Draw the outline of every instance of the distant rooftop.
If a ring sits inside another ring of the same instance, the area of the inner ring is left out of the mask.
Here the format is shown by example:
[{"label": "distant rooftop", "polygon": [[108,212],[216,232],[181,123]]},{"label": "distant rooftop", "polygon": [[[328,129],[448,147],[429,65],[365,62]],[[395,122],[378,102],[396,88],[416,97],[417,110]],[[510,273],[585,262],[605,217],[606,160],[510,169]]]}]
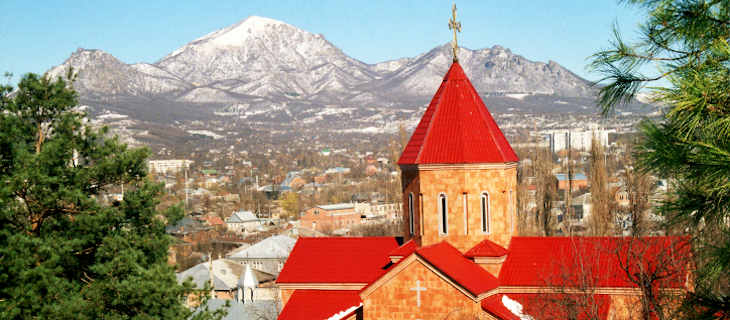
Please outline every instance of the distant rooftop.
[{"label": "distant rooftop", "polygon": [[235,259],[258,258],[284,258],[288,257],[296,242],[296,240],[287,236],[277,235],[267,238],[241,251],[239,251],[229,256],[229,258]]},{"label": "distant rooftop", "polygon": [[250,211],[238,211],[233,213],[230,217],[226,219],[226,223],[240,223],[260,220]]},{"label": "distant rooftop", "polygon": [[[577,174],[573,174],[573,176],[572,180],[587,180],[587,178],[585,174],[581,173],[575,173]],[[568,175],[566,174],[555,174],[556,178],[560,181],[564,181],[568,180]]]},{"label": "distant rooftop", "polygon": [[[222,259],[213,260],[213,282],[215,290],[231,290],[236,288],[237,286],[238,279],[243,271],[243,266],[233,261]],[[201,289],[211,280],[210,267],[209,262],[204,262],[190,268],[177,274],[177,280],[181,283],[190,277],[196,289]]]},{"label": "distant rooftop", "polygon": [[337,210],[350,209],[354,209],[354,204],[350,203],[340,203],[338,204],[319,205],[316,207],[326,210]]}]

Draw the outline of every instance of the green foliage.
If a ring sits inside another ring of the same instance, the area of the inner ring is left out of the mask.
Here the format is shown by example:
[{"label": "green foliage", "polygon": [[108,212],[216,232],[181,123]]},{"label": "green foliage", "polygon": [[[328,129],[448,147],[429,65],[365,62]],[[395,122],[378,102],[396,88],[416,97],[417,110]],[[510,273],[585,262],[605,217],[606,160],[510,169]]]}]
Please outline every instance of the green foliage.
[{"label": "green foliage", "polygon": [[[642,168],[669,179],[673,183],[666,202],[660,208],[672,224],[693,233],[697,267],[696,291],[688,296],[685,311],[688,317],[700,319],[730,318],[730,190],[730,47],[727,42],[730,37],[730,2],[714,0],[631,0],[624,2],[642,7],[649,13],[647,19],[641,26],[642,41],[631,45],[624,43],[617,34],[612,48],[595,54],[591,66],[605,75],[606,86],[601,87],[599,101],[604,113],[608,113],[618,104],[632,98],[644,87],[656,80],[665,79],[670,86],[652,88],[656,101],[668,107],[661,123],[643,122],[640,128],[645,140],[635,151]],[[649,65],[655,68],[656,74],[641,74]]]},{"label": "green foliage", "polygon": [[301,202],[299,196],[296,192],[285,192],[283,198],[281,201],[281,205],[285,212],[288,218],[292,218],[299,219],[299,214],[301,210]]},{"label": "green foliage", "polygon": [[[183,304],[192,289],[190,284],[178,285],[172,266],[167,266],[167,256],[171,238],[165,234],[165,221],[181,216],[178,207],[161,213],[155,210],[162,187],[145,180],[147,149],[130,149],[115,138],[109,138],[106,129],[96,130],[84,124],[83,115],[72,110],[78,103],[76,94],[66,81],[29,74],[22,78],[15,92],[8,86],[0,87],[0,285],[0,319],[51,318],[56,319],[184,319],[193,316],[193,311]],[[127,186],[123,201],[109,204],[101,200],[110,188],[121,184]],[[213,317],[209,312],[197,312],[200,319]]]}]

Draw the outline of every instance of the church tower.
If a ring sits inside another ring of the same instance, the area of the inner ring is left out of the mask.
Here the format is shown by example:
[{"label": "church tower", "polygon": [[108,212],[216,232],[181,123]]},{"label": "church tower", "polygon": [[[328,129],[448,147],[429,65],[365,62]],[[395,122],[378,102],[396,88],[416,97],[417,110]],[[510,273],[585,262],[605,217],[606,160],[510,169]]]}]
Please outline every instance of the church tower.
[{"label": "church tower", "polygon": [[404,150],[398,162],[402,172],[403,206],[406,238],[415,240],[419,246],[425,246],[446,240],[463,253],[487,238],[505,248],[516,231],[517,164],[519,160],[456,59],[451,66]]}]

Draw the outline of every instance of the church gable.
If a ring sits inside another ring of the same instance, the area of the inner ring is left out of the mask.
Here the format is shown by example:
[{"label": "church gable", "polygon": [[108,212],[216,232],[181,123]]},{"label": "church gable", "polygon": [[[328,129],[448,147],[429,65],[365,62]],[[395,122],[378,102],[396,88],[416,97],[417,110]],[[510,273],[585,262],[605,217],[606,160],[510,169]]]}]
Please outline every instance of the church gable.
[{"label": "church gable", "polygon": [[367,319],[445,318],[450,314],[472,318],[482,313],[479,300],[496,293],[497,279],[464,256],[446,241],[437,244],[420,248],[390,268],[388,272],[363,290],[360,295],[363,301],[363,312]]},{"label": "church gable", "polygon": [[361,297],[363,301],[363,314],[366,319],[442,319],[453,316],[473,318],[483,313],[479,303],[468,296],[467,291],[456,283],[446,277],[427,262],[414,253],[393,267],[387,274],[361,292]]}]

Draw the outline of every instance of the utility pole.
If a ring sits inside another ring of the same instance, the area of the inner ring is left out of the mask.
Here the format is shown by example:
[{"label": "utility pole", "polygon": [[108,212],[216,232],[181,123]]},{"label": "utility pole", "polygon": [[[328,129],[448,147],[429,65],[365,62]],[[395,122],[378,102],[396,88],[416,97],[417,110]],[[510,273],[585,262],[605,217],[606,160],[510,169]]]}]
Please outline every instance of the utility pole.
[{"label": "utility pole", "polygon": [[188,193],[189,193],[188,179],[188,175],[187,172],[188,168],[186,165],[184,172],[184,176],[185,182],[184,187],[185,185],[185,202],[184,211],[187,210],[187,209],[189,205],[189,197]]}]

